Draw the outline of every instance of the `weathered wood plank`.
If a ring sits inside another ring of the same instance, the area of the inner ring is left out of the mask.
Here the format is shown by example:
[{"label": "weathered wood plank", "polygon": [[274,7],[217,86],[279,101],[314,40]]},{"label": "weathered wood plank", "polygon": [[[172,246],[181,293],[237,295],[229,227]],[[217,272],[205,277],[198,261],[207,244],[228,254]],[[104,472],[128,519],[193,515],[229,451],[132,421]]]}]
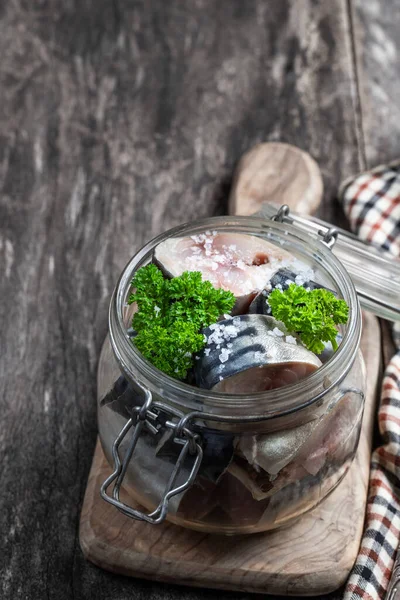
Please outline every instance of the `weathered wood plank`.
[{"label": "weathered wood plank", "polygon": [[77,525],[96,435],[95,392],[96,361],[105,332],[108,300],[120,269],[135,249],[160,230],[194,218],[225,211],[232,170],[242,153],[261,140],[283,140],[308,150],[321,166],[325,186],[324,218],[336,218],[336,206],[332,201],[339,180],[363,166],[359,146],[357,103],[347,3],[343,0],[324,3],[313,0],[244,3],[240,0],[171,2],[65,0],[61,3],[14,0],[0,6],[0,142],[1,306],[2,354],[0,364],[2,487],[0,518],[1,593],[3,598],[115,598],[181,596],[204,598],[208,593],[116,578],[85,563],[77,545]]},{"label": "weathered wood plank", "polygon": [[400,4],[395,0],[387,0],[383,3],[378,0],[370,0],[366,2],[355,0],[353,4],[353,18],[355,49],[357,61],[357,78],[361,103],[361,123],[367,164],[371,167],[400,157],[400,108],[398,100],[400,91],[399,72],[400,26]]}]

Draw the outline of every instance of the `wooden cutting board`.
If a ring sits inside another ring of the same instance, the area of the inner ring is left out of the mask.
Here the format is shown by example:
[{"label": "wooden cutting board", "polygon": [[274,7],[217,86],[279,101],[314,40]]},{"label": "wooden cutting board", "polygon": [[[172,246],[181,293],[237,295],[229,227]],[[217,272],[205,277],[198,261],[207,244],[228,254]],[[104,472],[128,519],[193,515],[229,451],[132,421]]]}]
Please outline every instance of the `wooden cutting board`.
[{"label": "wooden cutting board", "polygon": [[[97,565],[110,571],[131,576],[195,586],[264,593],[294,595],[316,595],[334,590],[345,582],[357,555],[363,528],[368,483],[372,430],[381,363],[381,337],[378,319],[366,313],[364,317],[362,348],[367,369],[368,387],[360,443],[355,460],[341,484],[315,509],[287,528],[267,533],[231,537],[203,534],[185,529],[169,523],[153,526],[129,519],[101,499],[99,491],[101,484],[111,472],[98,442],[96,448],[82,509],[80,528],[80,542],[85,557]],[[269,193],[265,194],[266,182],[264,176],[258,177],[252,161],[244,157],[239,166],[231,198],[236,214],[248,214],[247,202],[252,202],[252,212],[261,202],[272,199]],[[290,204],[296,209],[296,201],[307,202],[307,197],[313,200],[306,206],[313,210],[319,203],[322,189],[316,164],[306,154],[294,149],[298,170],[307,169],[307,173],[298,173],[298,200],[294,194]],[[293,150],[289,145],[259,145],[253,152],[253,160],[258,160],[260,165],[275,159],[278,168],[283,168]],[[285,153],[285,161],[279,154],[280,150]],[[129,498],[129,503],[138,506],[134,500]],[[252,171],[252,178],[248,177],[249,167]],[[246,184],[251,180],[252,186]]]},{"label": "wooden cutting board", "polygon": [[80,541],[85,557],[102,568],[127,575],[196,586],[265,593],[314,595],[335,589],[344,583],[356,557],[361,537],[364,518],[371,446],[371,432],[380,362],[379,358],[380,330],[377,320],[369,315],[365,315],[362,346],[368,372],[368,388],[361,439],[355,461],[343,481],[323,503],[288,528],[269,533],[230,537],[202,534],[167,523],[155,527],[127,518],[100,498],[99,487],[111,472],[98,441],[85,495],[80,524]]}]

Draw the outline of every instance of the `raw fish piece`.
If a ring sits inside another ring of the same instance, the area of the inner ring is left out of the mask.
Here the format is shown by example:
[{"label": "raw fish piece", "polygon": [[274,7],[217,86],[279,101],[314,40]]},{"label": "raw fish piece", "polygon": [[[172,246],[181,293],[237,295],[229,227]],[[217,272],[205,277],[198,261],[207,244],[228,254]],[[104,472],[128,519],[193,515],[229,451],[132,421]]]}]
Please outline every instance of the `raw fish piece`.
[{"label": "raw fish piece", "polygon": [[198,355],[195,361],[195,380],[199,387],[232,393],[250,393],[272,389],[296,382],[314,371],[322,364],[316,356],[301,345],[291,336],[285,335],[284,326],[271,317],[260,315],[243,315],[221,321],[203,330],[207,340],[207,345]]},{"label": "raw fish piece", "polygon": [[288,430],[275,432],[266,435],[248,436],[240,436],[237,440],[237,447],[245,457],[249,463],[257,468],[260,467],[269,473],[275,475],[289,463],[310,436],[312,432],[320,420],[316,420]]},{"label": "raw fish piece", "polygon": [[131,414],[131,409],[136,406],[142,406],[144,399],[143,394],[135,390],[125,377],[120,375],[109,392],[101,399],[100,403],[101,407],[105,405],[115,412],[126,418],[130,418]]},{"label": "raw fish piece", "polygon": [[154,254],[154,261],[163,271],[166,276],[171,277],[179,276],[185,271],[201,271],[204,280],[209,280],[215,287],[231,291],[237,299],[234,311],[236,315],[245,312],[257,292],[263,289],[272,276],[283,266],[289,266],[298,261],[287,251],[270,243],[263,239],[255,236],[241,234],[206,232],[207,233],[186,237],[170,238],[159,244],[156,248]]},{"label": "raw fish piece", "polygon": [[301,450],[297,460],[301,462],[308,472],[314,474],[320,470],[324,457],[335,455],[340,450],[345,448],[347,438],[351,436],[354,429],[357,429],[359,421],[359,413],[362,409],[361,392],[358,394],[350,391],[337,402],[333,406],[329,412],[325,414],[319,425],[315,430],[310,438]]},{"label": "raw fish piece", "polygon": [[227,524],[227,520],[233,525],[251,525],[257,523],[265,512],[269,499],[263,501],[255,500],[250,490],[236,477],[227,471],[216,486],[208,482],[202,478],[198,478],[195,483],[184,495],[179,505],[178,515],[188,519],[201,520],[205,519],[210,522]]},{"label": "raw fish piece", "polygon": [[246,485],[238,478],[227,470],[218,486],[218,499],[220,505],[226,513],[228,513],[233,522],[238,525],[252,525],[258,523],[267,508],[269,501],[268,499],[261,500],[256,500]]},{"label": "raw fish piece", "polygon": [[[198,476],[214,483],[215,484],[226,470],[232,460],[234,453],[234,435],[227,432],[194,427],[194,431],[200,433],[203,452],[203,456],[199,471]],[[182,447],[174,441],[175,434],[172,430],[166,429],[159,440],[156,449],[156,455],[160,458],[164,458],[175,464]]]},{"label": "raw fish piece", "polygon": [[359,421],[357,412],[361,409],[361,405],[351,393],[347,394],[320,418],[289,430],[262,435],[237,437],[235,449],[243,456],[256,472],[262,473],[271,475],[271,481],[274,487],[273,493],[308,474],[317,475],[325,465],[328,456],[335,455],[353,429],[355,423]]},{"label": "raw fish piece", "polygon": [[238,480],[251,494],[256,501],[264,500],[270,496],[274,488],[269,474],[261,470],[258,472],[244,460],[240,460],[239,456],[234,458],[236,459],[229,465],[227,471],[230,475]]},{"label": "raw fish piece", "polygon": [[201,477],[197,477],[195,482],[184,494],[180,502],[177,515],[186,519],[193,520],[203,520],[212,511],[218,506],[218,486]]},{"label": "raw fish piece", "polygon": [[[202,439],[203,457],[199,472],[201,476],[213,482],[218,482],[221,476],[227,469],[234,456],[234,435],[226,432],[215,430],[199,428],[199,432]],[[198,432],[195,426],[193,431]]]}]

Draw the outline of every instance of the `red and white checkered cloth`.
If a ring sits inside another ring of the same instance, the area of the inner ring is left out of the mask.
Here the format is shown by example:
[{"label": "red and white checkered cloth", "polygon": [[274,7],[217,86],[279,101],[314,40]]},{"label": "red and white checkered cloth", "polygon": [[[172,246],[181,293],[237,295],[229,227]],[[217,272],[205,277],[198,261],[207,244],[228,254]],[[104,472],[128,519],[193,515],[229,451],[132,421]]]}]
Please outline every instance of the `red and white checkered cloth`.
[{"label": "red and white checkered cloth", "polygon": [[[400,335],[396,329],[394,336],[398,351],[387,366],[383,380],[378,418],[383,445],[376,449],[372,455],[365,528],[358,557],[346,586],[344,600],[383,600],[389,583],[400,540]],[[340,196],[353,232],[362,239],[377,245],[390,252],[396,257],[400,257],[400,161],[387,165],[381,166],[362,174],[347,182],[341,187]]]}]

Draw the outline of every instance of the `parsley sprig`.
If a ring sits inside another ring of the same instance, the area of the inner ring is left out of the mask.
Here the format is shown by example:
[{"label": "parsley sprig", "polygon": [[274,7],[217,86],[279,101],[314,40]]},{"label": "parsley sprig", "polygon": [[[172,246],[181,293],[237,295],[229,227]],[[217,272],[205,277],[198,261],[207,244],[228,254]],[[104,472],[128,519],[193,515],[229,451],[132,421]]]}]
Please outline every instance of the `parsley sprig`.
[{"label": "parsley sprig", "polygon": [[193,354],[201,350],[205,345],[204,337],[200,330],[217,321],[221,314],[230,313],[236,300],[231,292],[214,288],[209,281],[203,281],[200,272],[184,272],[181,276],[165,280],[161,271],[152,263],[138,270],[131,283],[135,290],[128,299],[129,304],[136,302],[139,307],[133,318],[132,326],[137,334],[132,340],[140,352],[155,366],[170,376],[180,379],[185,379],[188,371],[193,365]]},{"label": "parsley sprig", "polygon": [[328,290],[322,288],[307,291],[304,287],[292,284],[284,291],[277,289],[273,290],[268,297],[268,303],[271,308],[273,317],[283,322],[289,331],[296,333],[305,346],[314,353],[319,354],[324,350],[324,342],[330,341],[334,350],[338,349],[336,338],[338,331],[335,325],[347,323],[349,308],[344,300],[336,298],[334,294]]}]

